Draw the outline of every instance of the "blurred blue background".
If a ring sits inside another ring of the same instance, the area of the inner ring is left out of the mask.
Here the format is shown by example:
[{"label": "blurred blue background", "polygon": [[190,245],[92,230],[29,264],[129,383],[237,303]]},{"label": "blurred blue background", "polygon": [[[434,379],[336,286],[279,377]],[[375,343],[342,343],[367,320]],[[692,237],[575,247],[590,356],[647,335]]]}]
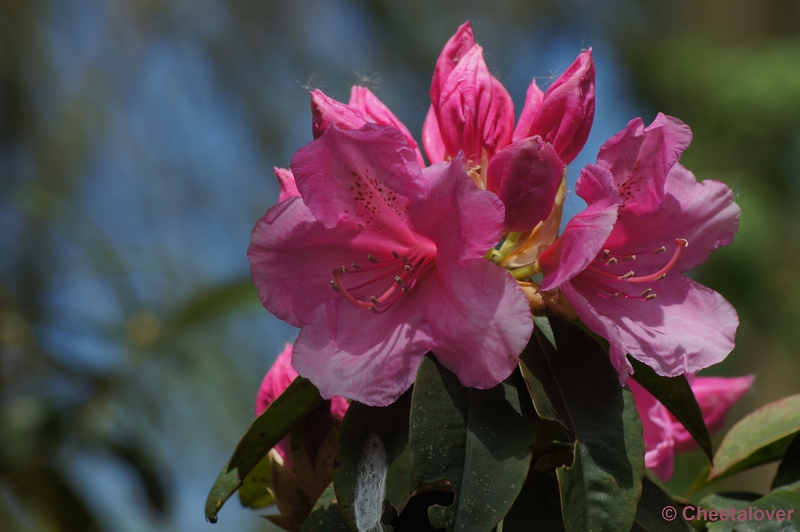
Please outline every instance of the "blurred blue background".
[{"label": "blurred blue background", "polygon": [[[592,46],[597,67],[597,113],[589,143],[570,169],[571,187],[581,166],[594,161],[599,145],[638,115],[649,123],[660,110],[690,124],[695,139],[682,161],[700,178],[722,179],[733,188],[743,211],[738,239],[696,272],[696,277],[729,298],[742,318],[736,351],[707,374],[758,374],[756,387],[733,412],[732,418],[800,389],[800,73],[800,3],[793,0],[554,1],[299,0],[292,2],[237,0],[0,0],[0,524],[8,531],[238,531],[271,529],[266,521],[230,500],[215,526],[203,522],[205,494],[251,420],[257,386],[276,355],[297,333],[262,309],[250,281],[246,252],[253,223],[278,199],[272,166],[287,166],[294,151],[311,140],[308,89],[315,88],[346,102],[351,84],[368,85],[419,138],[433,67],[442,45],[467,18],[494,74],[505,84],[519,110],[532,76],[544,87],[584,49]],[[683,457],[670,487],[683,494],[703,461],[698,452]],[[766,491],[774,468],[767,467],[729,480],[732,487]],[[568,213],[581,207],[570,195]]]}]

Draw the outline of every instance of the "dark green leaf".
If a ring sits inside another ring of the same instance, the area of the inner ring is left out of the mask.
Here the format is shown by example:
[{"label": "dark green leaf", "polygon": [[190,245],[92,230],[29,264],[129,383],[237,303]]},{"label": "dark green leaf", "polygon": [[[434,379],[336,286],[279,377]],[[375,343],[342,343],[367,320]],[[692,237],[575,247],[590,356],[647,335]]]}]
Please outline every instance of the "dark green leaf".
[{"label": "dark green leaf", "polygon": [[556,340],[549,320],[547,317],[539,316],[535,316],[534,319],[535,328],[548,340],[553,347],[557,349]]},{"label": "dark green leaf", "polygon": [[728,492],[726,493],[714,494],[704,497],[700,502],[699,507],[706,512],[704,513],[697,511],[697,507],[687,510],[687,517],[696,522],[704,522],[707,527],[709,532],[731,532],[737,522],[729,518],[724,521],[720,519],[713,521],[707,520],[708,516],[708,510],[726,511],[734,510],[736,511],[743,510],[747,511],[754,501],[758,500],[761,496],[757,494],[745,492]]},{"label": "dark green leaf", "polygon": [[251,425],[240,441],[229,462],[217,478],[209,493],[205,508],[206,519],[214,524],[217,520],[217,513],[225,502],[242,484],[242,478],[246,477],[266,455],[295,424],[302,419],[322,401],[317,388],[305,378],[297,377],[284,391]]},{"label": "dark green leaf", "polygon": [[630,390],[619,385],[618,374],[611,364],[605,350],[578,325],[551,318],[550,322],[558,350],[537,331],[521,357],[521,366],[537,411],[541,417],[561,422],[576,438],[574,464],[570,467],[562,467],[557,470],[566,527],[570,531],[629,530],[633,524],[636,508],[641,492],[641,480],[644,473],[644,447],[641,422]]},{"label": "dark green leaf", "polygon": [[303,532],[352,532],[344,518],[336,498],[333,484],[331,484],[322,494],[315,504],[310,514],[299,531]]},{"label": "dark green leaf", "polygon": [[452,506],[431,506],[429,513],[433,527],[472,532],[490,531],[507,513],[520,491],[528,473],[535,427],[533,410],[522,380],[516,372],[503,383],[487,391],[463,387],[455,375],[427,355],[420,365],[412,396],[409,436],[413,468],[419,480],[430,483],[445,479],[449,481],[456,495]]},{"label": "dark green leaf", "polygon": [[401,513],[418,484],[412,470],[409,443],[409,414],[412,391],[408,391],[394,403],[386,407],[372,407],[355,402],[350,405],[341,427],[337,451],[337,463],[334,474],[334,485],[341,509],[346,519],[355,530],[355,518],[354,503],[356,495],[359,473],[359,468],[365,448],[372,434],[376,435],[382,444],[386,455],[386,497],[399,514]]},{"label": "dark green leaf", "polygon": [[800,488],[800,435],[795,437],[783,457],[771,486],[772,491],[779,489],[792,491]]},{"label": "dark green leaf", "polygon": [[[787,491],[776,491],[761,498],[752,503],[752,515],[750,507],[747,510],[748,521],[738,521],[733,528],[733,532],[800,532],[800,493]],[[785,514],[787,518],[779,519]]]},{"label": "dark green leaf", "polygon": [[245,477],[238,491],[239,500],[242,506],[252,509],[260,509],[274,504],[273,498],[268,490],[272,487],[271,479],[272,474],[269,457],[267,456]]},{"label": "dark green leaf", "polygon": [[714,458],[714,464],[709,475],[709,480],[716,480],[755,466],[779,459],[784,455],[795,434],[800,430],[800,393],[769,404],[753,412],[733,426],[725,436]]},{"label": "dark green leaf", "polygon": [[[642,485],[642,495],[636,513],[634,530],[649,532],[690,532],[694,529],[682,518],[682,506],[674,501],[670,495],[645,476]],[[675,511],[674,518],[670,520],[671,515],[667,509],[671,507]]]},{"label": "dark green leaf", "polygon": [[531,468],[528,477],[519,495],[503,521],[503,532],[527,532],[532,530],[532,523],[536,524],[535,529],[539,532],[564,532],[564,526],[562,517],[558,483],[555,479],[544,473]]},{"label": "dark green leaf", "polygon": [[634,371],[632,378],[649,392],[670,411],[675,418],[684,426],[710,460],[713,460],[713,450],[709,434],[699,405],[685,376],[665,377],[656,374],[653,369],[628,355],[629,361],[633,367]]}]

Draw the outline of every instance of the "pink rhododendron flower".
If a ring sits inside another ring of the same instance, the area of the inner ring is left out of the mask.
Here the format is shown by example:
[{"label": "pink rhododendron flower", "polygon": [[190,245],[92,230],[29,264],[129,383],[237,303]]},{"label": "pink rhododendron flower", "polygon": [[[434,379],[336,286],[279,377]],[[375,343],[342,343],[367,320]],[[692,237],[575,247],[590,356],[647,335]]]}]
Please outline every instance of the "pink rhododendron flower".
[{"label": "pink rhododendron flower", "polygon": [[[662,481],[668,481],[673,474],[674,455],[687,452],[697,447],[696,442],[685,428],[668,410],[640,385],[634,381],[629,381],[643,425],[643,434],[646,448],[645,463]],[[717,432],[723,427],[727,413],[732,407],[751,388],[755,375],[729,378],[721,377],[695,377],[691,382],[691,386],[710,434]]]},{"label": "pink rhododendron flower", "polygon": [[421,357],[429,350],[467,386],[489,388],[504,380],[516,367],[518,356],[531,336],[533,324],[524,293],[509,272],[482,258],[499,241],[503,228],[504,208],[495,194],[475,188],[459,158],[422,169],[406,138],[397,129],[368,123],[357,130],[345,131],[334,125],[295,154],[290,164],[300,195],[273,206],[254,228],[248,255],[260,299],[270,312],[302,330],[294,346],[293,367],[317,386],[325,399],[339,395],[372,405],[389,405],[411,386]]},{"label": "pink rhododendron flower", "polygon": [[565,72],[550,85],[544,94],[538,87],[535,78],[529,87],[522,112],[512,137],[514,142],[530,137],[538,136],[553,147],[565,165],[571,163],[583,147],[589,135],[595,112],[595,71],[591,49],[581,53]]},{"label": "pink rhododendron flower", "polygon": [[677,161],[691,139],[690,129],[679,120],[660,114],[646,129],[640,119],[636,119],[601,147],[596,164],[583,168],[575,190],[589,206],[570,221],[561,237],[539,257],[545,276],[541,286],[543,290],[561,289],[579,317],[593,331],[609,340],[611,357],[623,383],[632,370],[625,356],[626,352],[655,369],[658,374],[668,376],[698,371],[722,360],[733,348],[738,319],[735,310],[722,296],[681,274],[704,262],[714,250],[731,242],[738,228],[739,210],[728,187],[719,181],[699,181]]},{"label": "pink rhododendron flower", "polygon": [[[327,435],[332,426],[337,426],[344,416],[349,405],[345,398],[335,396],[309,414],[305,428],[306,432],[306,446],[311,464],[315,461],[318,448]],[[256,399],[255,412],[257,416],[264,412],[267,408],[294,380],[298,375],[291,365],[292,351],[292,344],[287,344],[263,379]],[[284,437],[274,448],[281,457],[285,467],[291,468],[291,460],[288,437]]]},{"label": "pink rhododendron flower", "polygon": [[407,140],[411,148],[415,150],[420,166],[425,166],[424,160],[416,142],[407,128],[368,88],[359,86],[352,86],[349,104],[344,104],[329,97],[319,90],[311,91],[312,125],[313,138],[317,138],[333,124],[345,130],[357,129],[367,123],[374,123],[393,127],[399,130]]},{"label": "pink rhododendron flower", "polygon": [[423,145],[430,161],[436,162],[448,159],[463,151],[473,179],[480,188],[486,188],[498,194],[506,207],[505,229],[514,232],[530,230],[550,214],[565,165],[572,161],[585,143],[594,115],[594,67],[590,51],[584,52],[544,94],[533,81],[529,89],[520,120],[515,130],[513,103],[500,82],[490,74],[484,60],[482,48],[474,42],[471,28],[468,22],[461,26],[445,46],[437,62],[430,93],[432,102],[423,129]]}]

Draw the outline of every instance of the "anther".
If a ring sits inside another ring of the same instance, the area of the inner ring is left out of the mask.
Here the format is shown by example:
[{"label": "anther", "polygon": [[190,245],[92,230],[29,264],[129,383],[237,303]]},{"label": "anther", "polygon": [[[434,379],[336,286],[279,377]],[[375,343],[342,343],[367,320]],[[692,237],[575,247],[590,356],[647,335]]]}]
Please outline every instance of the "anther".
[{"label": "anther", "polygon": [[401,290],[403,293],[407,293],[409,290],[408,288],[404,287],[402,287]]},{"label": "anther", "polygon": [[409,261],[406,255],[402,255],[402,259],[404,263],[408,264],[409,262]]},{"label": "anther", "polygon": [[653,251],[652,253],[657,254],[657,253],[661,253],[666,251],[666,246],[663,246]]},{"label": "anther", "polygon": [[369,254],[367,256],[368,260],[369,260],[374,263],[378,263],[379,262],[373,255]]},{"label": "anther", "polygon": [[355,269],[361,269],[361,267],[354,262],[351,262],[351,266]]},{"label": "anther", "polygon": [[629,255],[631,256],[623,257],[622,260],[625,261],[631,261],[636,260],[636,255]]},{"label": "anther", "polygon": [[663,280],[666,276],[667,274],[665,273],[655,279],[655,281],[659,281]]},{"label": "anther", "polygon": [[617,292],[613,294],[613,297],[620,297],[622,294],[622,292]]},{"label": "anther", "polygon": [[334,291],[340,291],[340,289],[338,285],[334,280],[330,280],[331,287],[332,287]]},{"label": "anther", "polygon": [[374,296],[370,296],[370,300],[375,306],[379,305],[378,299]]},{"label": "anther", "polygon": [[620,277],[619,279],[624,281],[634,276],[635,275],[634,271],[629,271],[629,272]]},{"label": "anther", "polygon": [[400,258],[399,254],[395,251],[391,251],[392,255],[395,259],[399,259]]},{"label": "anther", "polygon": [[652,288],[649,288],[645,290],[640,294],[640,297],[645,297],[652,292]]},{"label": "anther", "polygon": [[645,297],[645,300],[649,301],[654,299],[656,298],[656,294],[654,292],[653,294],[649,294],[649,295]]},{"label": "anther", "polygon": [[371,306],[367,308],[370,312],[378,314],[377,313],[377,309],[375,307]]},{"label": "anther", "polygon": [[413,267],[409,264],[406,264],[404,267],[404,268],[406,271],[410,271],[412,268]]},{"label": "anther", "polygon": [[608,249],[604,249],[602,253],[603,253],[603,260],[610,254],[610,250]]},{"label": "anther", "polygon": [[618,261],[619,260],[615,257],[611,257],[607,262],[608,265],[613,265],[617,263]]},{"label": "anther", "polygon": [[342,267],[341,265],[341,272],[344,273],[349,273],[348,269],[343,265]]},{"label": "anther", "polygon": [[397,284],[401,286],[404,284],[402,278],[396,275],[394,279]]}]

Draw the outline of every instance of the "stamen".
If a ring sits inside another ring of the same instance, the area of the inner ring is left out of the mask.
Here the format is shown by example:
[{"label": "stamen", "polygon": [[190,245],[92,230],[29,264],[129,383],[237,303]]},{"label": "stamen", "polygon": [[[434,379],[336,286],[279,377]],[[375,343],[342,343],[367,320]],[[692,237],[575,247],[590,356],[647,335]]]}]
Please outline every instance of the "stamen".
[{"label": "stamen", "polygon": [[401,257],[404,263],[408,264],[409,262],[409,260],[406,255],[402,255]]},{"label": "stamen", "polygon": [[652,253],[657,254],[657,253],[661,253],[666,251],[666,246],[663,246],[653,251]]},{"label": "stamen", "polygon": [[620,297],[622,294],[622,292],[617,292],[613,294],[613,297]]},{"label": "stamen", "polygon": [[379,262],[373,255],[369,254],[367,256],[368,260],[369,260],[374,263],[378,263]]},{"label": "stamen", "polygon": [[330,280],[331,287],[332,287],[334,291],[340,291],[340,289],[338,285],[334,280]]},{"label": "stamen", "polygon": [[378,299],[374,296],[370,296],[370,299],[375,305],[379,305],[379,303]]},{"label": "stamen", "polygon": [[640,297],[644,297],[651,293],[652,292],[652,288],[649,288],[645,290],[640,294]]},{"label": "stamen", "polygon": [[355,269],[359,270],[362,268],[359,265],[354,262],[351,262],[351,266]]},{"label": "stamen", "polygon": [[636,260],[636,255],[629,255],[631,256],[623,257],[622,260],[625,261],[631,261]]},{"label": "stamen", "polygon": [[402,278],[399,276],[395,276],[395,278],[394,279],[397,284],[401,286],[404,284]]},{"label": "stamen", "polygon": [[663,279],[667,273],[673,268],[679,259],[684,248],[688,246],[688,241],[684,239],[676,239],[676,250],[669,262],[660,270],[650,275],[639,277],[633,277],[633,271],[620,278],[620,280],[625,280],[629,282],[649,282]]},{"label": "stamen", "polygon": [[412,267],[411,264],[406,264],[405,263],[404,270],[409,271],[413,268]]},{"label": "stamen", "polygon": [[645,297],[645,300],[650,301],[656,298],[656,294],[654,292],[653,294],[649,294],[649,295]]},{"label": "stamen", "polygon": [[606,249],[602,251],[603,256],[601,260],[605,260],[605,258],[607,258],[610,253],[610,250],[608,249]]},{"label": "stamen", "polygon": [[400,258],[399,254],[395,251],[390,252],[395,259],[399,259]]},{"label": "stamen", "polygon": [[349,273],[349,271],[344,265],[340,267],[342,268],[341,269],[342,273]]},{"label": "stamen", "polygon": [[615,257],[611,257],[607,262],[608,265],[613,265],[617,263],[618,261],[619,260]]},{"label": "stamen", "polygon": [[367,308],[369,309],[368,310],[373,313],[378,313],[376,308],[372,306],[371,306]]}]

